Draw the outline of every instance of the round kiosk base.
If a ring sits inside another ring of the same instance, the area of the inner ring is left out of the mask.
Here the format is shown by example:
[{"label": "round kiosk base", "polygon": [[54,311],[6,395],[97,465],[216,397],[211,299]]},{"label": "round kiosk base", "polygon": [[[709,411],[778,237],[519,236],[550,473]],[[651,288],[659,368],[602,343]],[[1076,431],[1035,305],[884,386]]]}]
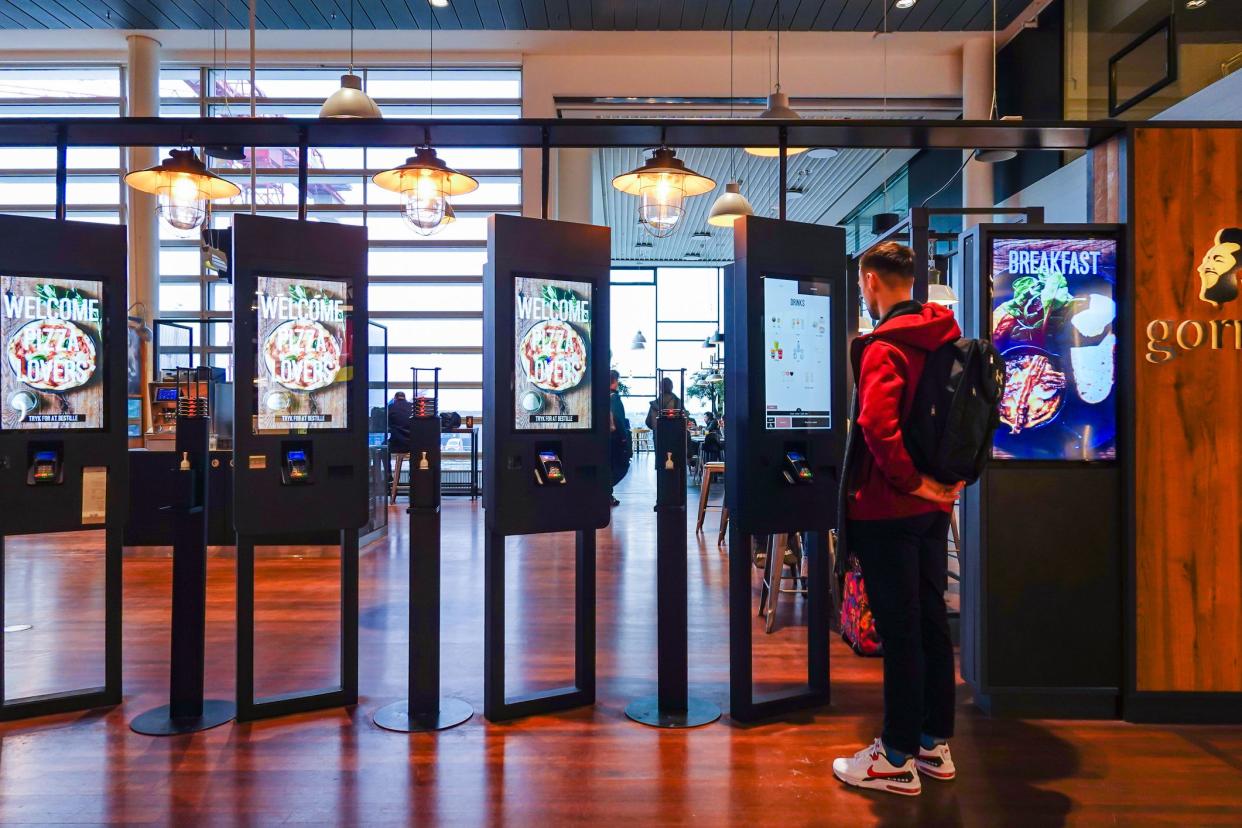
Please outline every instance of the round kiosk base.
[{"label": "round kiosk base", "polygon": [[436,715],[425,717],[410,717],[408,700],[399,701],[377,710],[372,717],[376,725],[387,730],[399,732],[430,732],[448,729],[468,721],[473,715],[474,711],[471,705],[458,699],[447,697],[441,697]]},{"label": "round kiosk base", "polygon": [[203,701],[203,711],[201,716],[174,718],[170,717],[170,705],[165,705],[143,713],[131,721],[130,728],[136,733],[153,736],[171,736],[197,732],[213,728],[233,720],[236,716],[236,704],[231,701],[210,699]]},{"label": "round kiosk base", "polygon": [[671,729],[699,727],[714,722],[722,715],[719,707],[707,700],[691,697],[687,701],[687,709],[683,711],[667,711],[660,708],[658,696],[640,699],[631,703],[625,710],[626,716],[634,721],[648,726]]}]

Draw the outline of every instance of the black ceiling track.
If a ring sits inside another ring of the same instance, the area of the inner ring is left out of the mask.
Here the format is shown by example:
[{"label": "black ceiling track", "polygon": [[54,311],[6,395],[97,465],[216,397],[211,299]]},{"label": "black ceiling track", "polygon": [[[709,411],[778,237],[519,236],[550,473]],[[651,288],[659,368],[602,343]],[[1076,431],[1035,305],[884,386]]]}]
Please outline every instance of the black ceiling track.
[{"label": "black ceiling track", "polygon": [[778,146],[783,129],[790,147],[1086,150],[1126,129],[1122,121],[1002,121],[838,119],[834,120],[684,119],[586,119],[412,120],[408,119],[352,120],[245,118],[0,118],[0,146],[56,146],[62,139],[67,146],[172,146],[235,145],[265,147],[286,146],[336,147],[353,146],[385,147],[418,145],[426,140],[438,147],[574,147],[578,148],[671,146],[698,147]]}]

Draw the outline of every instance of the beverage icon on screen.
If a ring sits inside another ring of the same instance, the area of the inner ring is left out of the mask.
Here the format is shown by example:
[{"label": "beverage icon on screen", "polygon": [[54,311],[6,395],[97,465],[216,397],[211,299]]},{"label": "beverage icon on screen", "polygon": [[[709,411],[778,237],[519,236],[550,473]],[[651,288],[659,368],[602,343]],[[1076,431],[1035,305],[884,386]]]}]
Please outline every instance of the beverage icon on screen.
[{"label": "beverage icon on screen", "polygon": [[784,352],[778,340],[774,340],[770,350],[770,358],[774,360],[779,360],[783,359]]}]

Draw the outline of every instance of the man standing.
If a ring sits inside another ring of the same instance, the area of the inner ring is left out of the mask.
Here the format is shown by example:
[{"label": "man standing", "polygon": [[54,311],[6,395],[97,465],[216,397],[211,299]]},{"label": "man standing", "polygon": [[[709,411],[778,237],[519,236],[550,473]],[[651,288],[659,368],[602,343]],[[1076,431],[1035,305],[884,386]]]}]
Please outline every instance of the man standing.
[{"label": "man standing", "polygon": [[[619,371],[613,370],[610,373],[610,448],[611,486],[615,487],[628,473],[632,451],[630,427],[619,390]],[[615,507],[621,503],[613,495],[610,503]]]},{"label": "man standing", "polygon": [[959,327],[947,307],[913,302],[913,250],[888,241],[870,250],[860,261],[859,287],[869,313],[877,322],[874,331],[855,340],[851,352],[858,387],[854,426],[844,470],[845,542],[858,559],[883,650],[884,686],[884,723],[881,737],[853,756],[833,761],[834,776],[853,786],[907,795],[921,793],[920,774],[947,781],[956,775],[947,742],[954,732],[954,657],[944,599],[947,582],[947,539],[949,515],[962,485],[946,486],[918,471],[905,448],[902,432],[928,353],[962,336]]},{"label": "man standing", "polygon": [[647,428],[654,432],[656,420],[661,410],[682,410],[682,400],[673,392],[674,385],[671,377],[665,376],[661,380],[659,398],[651,401],[645,422]]}]

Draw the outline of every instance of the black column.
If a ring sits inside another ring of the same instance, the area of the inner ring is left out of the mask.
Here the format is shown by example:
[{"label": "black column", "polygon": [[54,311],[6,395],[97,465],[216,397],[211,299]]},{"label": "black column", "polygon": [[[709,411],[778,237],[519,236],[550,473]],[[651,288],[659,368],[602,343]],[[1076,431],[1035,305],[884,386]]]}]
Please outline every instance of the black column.
[{"label": "black column", "polygon": [[657,496],[655,508],[657,531],[657,609],[658,659],[657,696],[638,699],[626,708],[626,716],[639,723],[657,727],[680,728],[699,726],[715,721],[721,714],[719,707],[709,701],[689,697],[688,686],[687,481],[686,468],[688,430],[684,412],[678,410],[674,415],[663,411],[657,420],[654,437]]}]

